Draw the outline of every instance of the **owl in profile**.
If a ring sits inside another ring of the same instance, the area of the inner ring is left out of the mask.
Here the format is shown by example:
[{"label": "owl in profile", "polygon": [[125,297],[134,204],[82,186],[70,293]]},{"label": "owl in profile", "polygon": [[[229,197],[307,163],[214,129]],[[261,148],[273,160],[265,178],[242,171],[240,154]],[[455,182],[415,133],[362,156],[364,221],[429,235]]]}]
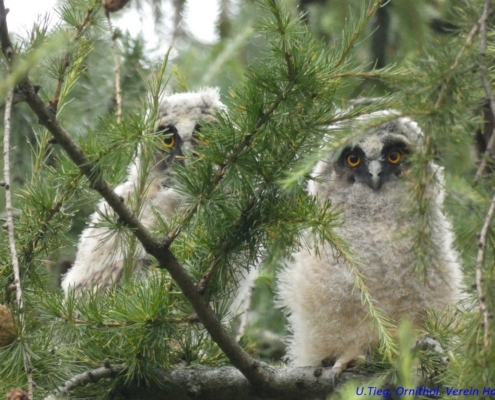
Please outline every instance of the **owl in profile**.
[{"label": "owl in profile", "polygon": [[[139,218],[142,224],[149,229],[155,225],[157,212],[171,218],[183,209],[183,197],[170,185],[173,172],[172,164],[177,163],[186,164],[193,151],[202,122],[216,122],[215,111],[224,107],[219,98],[218,89],[205,89],[196,93],[178,93],[165,98],[159,108],[156,124],[156,133],[161,136],[163,146],[154,154],[152,169],[148,175],[144,193],[142,194]],[[79,241],[75,262],[62,281],[62,287],[66,295],[71,291],[77,296],[95,289],[111,287],[120,283],[123,277],[124,265],[128,251],[128,244],[122,236],[100,224],[106,218],[114,218],[114,212],[103,199],[98,206],[98,211],[91,216],[89,226],[83,231]],[[138,150],[136,158],[130,166],[126,180],[115,188],[115,192],[129,205],[138,203],[141,160]],[[133,258],[133,274],[141,274],[149,261],[144,249],[139,243]]]},{"label": "owl in profile", "polygon": [[411,212],[410,187],[411,183],[411,158],[415,152],[423,152],[422,132],[417,123],[390,110],[362,116],[348,128],[359,134],[338,150],[326,155],[314,168],[307,192],[322,202],[330,201],[333,207],[340,212],[341,224],[333,231],[347,243],[352,255],[353,265],[327,243],[321,245],[307,235],[308,242],[314,244],[293,254],[278,277],[278,301],[287,316],[291,333],[288,345],[287,359],[293,366],[311,366],[332,365],[335,376],[339,375],[351,361],[367,353],[370,347],[379,341],[378,333],[369,315],[368,306],[363,303],[353,270],[357,267],[376,307],[396,325],[405,317],[418,327],[429,309],[441,312],[459,300],[462,276],[457,253],[453,247],[453,232],[449,221],[442,211],[444,194],[443,169],[430,161],[427,167],[433,178],[425,182],[431,230],[427,241],[431,258],[431,264],[426,266],[426,277],[414,271],[413,234],[420,217]]}]

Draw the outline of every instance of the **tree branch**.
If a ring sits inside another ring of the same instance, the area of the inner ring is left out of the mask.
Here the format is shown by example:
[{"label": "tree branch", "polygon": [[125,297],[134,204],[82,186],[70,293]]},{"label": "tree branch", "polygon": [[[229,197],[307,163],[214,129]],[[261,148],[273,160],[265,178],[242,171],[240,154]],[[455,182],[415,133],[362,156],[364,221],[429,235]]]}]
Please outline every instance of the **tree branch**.
[{"label": "tree branch", "polygon": [[16,300],[18,308],[22,308],[23,302],[22,297],[22,291],[20,281],[20,271],[14,233],[13,212],[11,192],[10,181],[10,144],[11,122],[11,115],[13,96],[13,91],[11,87],[8,91],[5,107],[4,120],[3,156],[4,170],[4,179],[2,183],[5,189],[6,207],[6,221],[8,233],[8,237],[11,259],[14,275],[14,284],[16,288]]},{"label": "tree branch", "polygon": [[[71,53],[68,49],[62,60],[61,69],[58,77],[58,81],[51,100],[49,102],[52,110],[56,115],[57,111],[63,84],[65,80],[64,76],[67,70],[70,65],[70,59]],[[72,39],[72,43],[76,42],[80,37],[85,28],[94,12],[94,8],[89,8],[86,13],[85,16],[81,22],[76,28],[76,31]]]},{"label": "tree branch", "polygon": [[116,97],[116,106],[117,104],[116,114],[117,124],[121,124],[122,114],[122,98],[121,77],[121,73],[119,52],[117,40],[117,36],[113,28],[111,21],[110,13],[107,9],[105,12],[108,24],[111,37],[112,50],[114,59],[114,65]]},{"label": "tree branch", "polygon": [[259,373],[256,372],[258,363],[249,356],[230,336],[222,326],[211,307],[206,303],[204,299],[197,291],[194,283],[169,249],[162,241],[154,237],[142,224],[131,210],[122,202],[102,176],[102,171],[96,166],[92,165],[82,150],[59,123],[55,117],[34,90],[27,79],[24,85],[27,94],[27,103],[39,118],[39,123],[47,128],[52,134],[71,159],[80,169],[88,179],[90,183],[90,187],[99,192],[120,218],[134,233],[147,252],[155,257],[159,262],[161,268],[167,269],[172,277],[178,284],[185,295],[192,304],[198,316],[215,341],[225,353],[231,362],[256,382],[259,378]]},{"label": "tree branch", "polygon": [[383,69],[387,64],[387,51],[389,39],[390,13],[390,5],[388,1],[382,0],[382,4],[375,14],[372,22],[374,26],[373,32],[374,32],[371,38],[372,41],[371,46],[372,59],[376,69]]},{"label": "tree branch", "polygon": [[[486,61],[487,43],[487,20],[490,12],[491,4],[491,0],[485,0],[483,11],[480,21],[480,59],[479,64],[482,83],[492,116],[495,117],[495,100],[491,88],[489,77],[488,66]],[[487,160],[491,153],[495,145],[495,128],[491,133],[490,137],[475,176],[474,181],[475,184],[479,182],[485,169],[487,164]]]},{"label": "tree branch", "polygon": [[2,51],[8,61],[10,61],[13,53],[13,49],[12,44],[10,40],[6,18],[6,17],[10,9],[6,9],[3,1],[1,1],[0,6],[0,43]]},{"label": "tree branch", "polygon": [[80,387],[90,383],[95,383],[102,379],[107,378],[113,378],[124,371],[125,371],[125,367],[112,367],[109,365],[105,365],[105,366],[89,371],[76,375],[57,388],[54,392],[44,399],[45,400],[55,399],[61,396],[67,396],[71,391],[78,387]]},{"label": "tree branch", "polygon": [[388,2],[383,5],[382,0],[375,0],[375,1],[371,8],[367,12],[365,17],[362,22],[354,32],[351,38],[347,44],[342,54],[339,59],[334,66],[334,69],[341,65],[346,58],[349,53],[354,46],[355,43],[360,36],[363,29],[375,14],[380,7],[385,7]]},{"label": "tree branch", "polygon": [[[53,135],[57,142],[65,151],[69,157],[88,179],[91,188],[99,192],[127,227],[131,229],[146,251],[157,259],[161,268],[166,269],[177,283],[181,290],[192,305],[196,313],[212,338],[226,355],[231,363],[250,381],[253,386],[261,390],[269,389],[273,368],[252,358],[231,336],[224,328],[213,310],[196,288],[195,284],[169,249],[167,242],[154,237],[142,224],[136,216],[113,190],[103,177],[101,169],[91,163],[86,155],[57,120],[54,113],[37,94],[28,77],[19,84],[26,94],[26,101],[29,106],[38,117],[38,122],[46,128]],[[5,20],[0,18],[0,32],[4,30],[8,36]],[[0,12],[4,7],[4,1],[0,0]],[[0,33],[0,40],[4,38]],[[2,48],[6,44],[1,42]]]},{"label": "tree branch", "polygon": [[436,101],[434,107],[436,109],[438,109],[443,101],[445,95],[446,95],[448,84],[452,74],[458,67],[461,62],[462,58],[467,50],[472,44],[475,37],[478,33],[481,25],[482,16],[474,25],[470,31],[460,52],[457,54],[453,64],[450,67],[448,73],[444,78]]},{"label": "tree branch", "polygon": [[483,270],[482,272],[484,262],[486,247],[486,241],[488,233],[495,211],[495,195],[492,199],[488,212],[485,218],[478,243],[479,250],[477,255],[475,272],[476,270],[476,286],[479,302],[480,313],[481,313],[483,322],[482,323],[484,331],[484,346],[487,352],[490,348],[490,340],[489,336],[490,332],[489,327],[489,314],[486,302],[486,297],[484,294],[482,286],[483,274]]},{"label": "tree branch", "polygon": [[[337,387],[352,379],[362,381],[372,379],[376,374],[362,371],[344,371],[338,381],[338,385],[334,385],[332,378],[332,368],[301,367],[297,368],[281,368],[273,370],[272,386],[274,390],[273,394],[268,397],[257,392],[237,369],[230,367],[215,368],[199,366],[192,367],[164,370],[159,375],[159,385],[149,385],[145,387],[134,384],[118,389],[120,398],[124,398],[128,400],[155,399],[165,398],[168,394],[173,395],[173,400],[230,400],[234,398],[238,400],[300,400],[321,399],[334,392]],[[70,379],[44,400],[51,400],[55,397],[68,393],[75,388],[107,378],[115,377],[125,369],[121,367],[113,367],[107,366],[79,374]]]},{"label": "tree branch", "polygon": [[[21,285],[20,270],[16,246],[14,229],[12,199],[10,181],[10,145],[11,123],[11,114],[14,94],[12,86],[8,90],[5,105],[4,120],[3,157],[4,167],[4,183],[6,203],[6,221],[8,233],[8,239],[11,259],[14,276],[14,284],[16,292],[16,300],[17,306],[20,311],[20,324],[23,325],[25,321],[24,315],[22,314],[23,302],[23,294]],[[23,345],[26,351],[24,356],[25,368],[27,376],[28,390],[27,394],[29,400],[33,400],[33,389],[32,368],[27,343],[23,341]],[[0,40],[4,39],[6,34],[8,40],[8,34],[6,24],[6,16],[7,12],[2,0],[0,4]],[[2,49],[7,58],[7,72],[10,73],[10,67],[12,60],[13,52],[11,44],[9,39],[6,44],[2,42]]]}]

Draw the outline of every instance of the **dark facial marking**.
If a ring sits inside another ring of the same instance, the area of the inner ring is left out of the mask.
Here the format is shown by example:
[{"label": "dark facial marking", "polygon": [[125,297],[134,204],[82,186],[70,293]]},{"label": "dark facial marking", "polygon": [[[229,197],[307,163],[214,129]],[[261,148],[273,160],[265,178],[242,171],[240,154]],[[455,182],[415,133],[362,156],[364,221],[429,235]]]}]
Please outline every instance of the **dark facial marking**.
[{"label": "dark facial marking", "polygon": [[183,163],[182,157],[183,155],[181,150],[182,144],[182,140],[175,126],[171,125],[165,126],[159,126],[157,130],[158,134],[162,135],[161,139],[163,144],[164,149],[156,155],[156,164],[155,168],[163,170],[167,168],[171,163],[176,162]]},{"label": "dark facial marking", "polygon": [[410,147],[405,142],[394,139],[386,141],[382,151],[379,169],[374,163],[375,172],[370,170],[370,160],[368,160],[359,145],[352,147],[346,147],[341,153],[336,163],[335,169],[338,174],[350,184],[357,182],[365,183],[374,190],[379,190],[383,184],[389,180],[391,176],[399,177],[402,173],[409,165],[407,158],[411,151]]}]

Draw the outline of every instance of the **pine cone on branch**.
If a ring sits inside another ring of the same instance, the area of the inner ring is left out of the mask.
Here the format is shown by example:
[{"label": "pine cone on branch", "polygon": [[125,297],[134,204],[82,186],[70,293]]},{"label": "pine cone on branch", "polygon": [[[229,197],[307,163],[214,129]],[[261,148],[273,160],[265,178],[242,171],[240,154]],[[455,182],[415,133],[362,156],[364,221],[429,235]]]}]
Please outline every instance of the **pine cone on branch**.
[{"label": "pine cone on branch", "polygon": [[11,310],[4,305],[0,305],[0,347],[4,347],[8,345],[14,341],[16,337],[15,332],[15,327],[13,319]]},{"label": "pine cone on branch", "polygon": [[13,388],[7,393],[6,398],[8,400],[28,400],[28,395],[20,388]]},{"label": "pine cone on branch", "polygon": [[130,0],[102,0],[103,7],[104,7],[107,12],[114,12],[118,11],[124,7],[129,1]]}]

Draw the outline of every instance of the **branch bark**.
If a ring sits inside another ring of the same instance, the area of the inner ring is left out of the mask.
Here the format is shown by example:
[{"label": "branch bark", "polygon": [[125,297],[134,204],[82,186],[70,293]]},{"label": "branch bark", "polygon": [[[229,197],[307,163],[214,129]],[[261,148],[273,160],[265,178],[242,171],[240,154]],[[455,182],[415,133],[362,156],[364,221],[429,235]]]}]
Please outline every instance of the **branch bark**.
[{"label": "branch bark", "polygon": [[111,37],[111,43],[114,61],[115,86],[116,94],[116,116],[117,124],[121,124],[122,114],[122,105],[123,101],[122,99],[121,76],[120,57],[119,50],[116,33],[111,22],[110,11],[105,12]]},{"label": "branch bark", "polygon": [[482,317],[482,322],[484,333],[483,340],[486,351],[490,350],[490,337],[489,312],[486,303],[486,297],[483,291],[482,283],[483,277],[483,266],[485,257],[486,245],[486,241],[489,229],[495,213],[495,195],[491,201],[490,206],[483,225],[478,243],[479,250],[477,255],[475,272],[476,270],[475,280],[476,288],[478,296],[480,312]]},{"label": "branch bark", "polygon": [[[271,385],[274,390],[271,395],[267,396],[256,391],[240,371],[232,367],[213,368],[197,366],[192,367],[164,370],[159,375],[160,381],[155,385],[146,386],[134,384],[118,389],[118,398],[123,398],[127,400],[139,400],[162,399],[170,395],[176,400],[233,400],[278,400],[321,399],[334,392],[337,387],[332,381],[332,368],[301,367],[297,368],[281,368],[274,371]],[[49,396],[44,400],[52,400],[58,396],[66,394],[78,387],[107,378],[113,378],[124,371],[123,367],[115,367],[105,366],[76,375]],[[373,373],[350,371],[344,371],[339,379],[338,386],[350,380],[365,381],[377,376]]]},{"label": "branch bark", "polygon": [[[495,100],[492,91],[489,77],[488,66],[486,61],[487,43],[487,22],[491,7],[491,0],[485,0],[483,11],[480,21],[480,73],[483,87],[485,92],[486,100],[487,100],[492,117],[495,117]],[[478,183],[482,176],[487,164],[487,160],[495,146],[495,128],[492,132],[487,144],[486,148],[475,176],[474,183]]]},{"label": "branch bark", "polygon": [[78,387],[86,385],[86,384],[95,383],[102,379],[107,378],[113,378],[124,371],[125,371],[125,367],[113,367],[105,365],[105,366],[89,371],[76,375],[57,388],[54,392],[43,400],[57,399],[61,396],[66,396],[73,390]]}]

